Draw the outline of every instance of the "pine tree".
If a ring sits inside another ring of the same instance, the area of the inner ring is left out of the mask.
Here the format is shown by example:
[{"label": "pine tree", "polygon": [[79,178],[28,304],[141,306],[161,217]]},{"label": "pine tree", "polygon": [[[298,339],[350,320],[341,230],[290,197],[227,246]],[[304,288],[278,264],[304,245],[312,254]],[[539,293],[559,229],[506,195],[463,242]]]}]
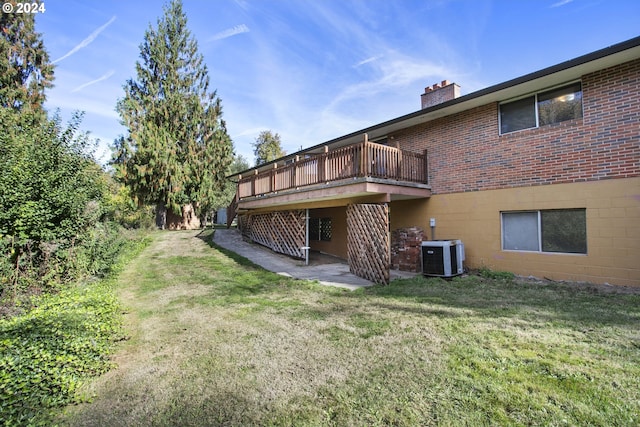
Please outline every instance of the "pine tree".
[{"label": "pine tree", "polygon": [[33,14],[1,13],[0,18],[0,106],[21,111],[27,109],[34,111],[41,111],[45,98],[44,90],[53,86],[53,66],[49,61],[49,57],[40,34],[35,31],[35,19]]},{"label": "pine tree", "polygon": [[255,157],[255,162],[256,166],[267,163],[285,155],[287,153],[282,149],[279,133],[273,133],[269,130],[265,131],[262,131],[256,139],[255,143],[253,144]]},{"label": "pine tree", "polygon": [[[126,96],[118,102],[117,109],[129,133],[115,142],[114,160],[120,177],[130,188],[140,203],[156,204],[160,212],[167,208],[179,213],[183,205],[191,203],[206,210],[217,192],[223,190],[226,171],[232,159],[233,146],[222,117],[221,102],[215,91],[210,93],[208,71],[196,42],[187,27],[187,19],[180,0],[173,0],[164,10],[164,16],[158,20],[156,28],[149,27],[140,46],[140,58],[136,65],[137,78],[128,80],[124,87]],[[158,225],[164,229],[165,217]]]}]

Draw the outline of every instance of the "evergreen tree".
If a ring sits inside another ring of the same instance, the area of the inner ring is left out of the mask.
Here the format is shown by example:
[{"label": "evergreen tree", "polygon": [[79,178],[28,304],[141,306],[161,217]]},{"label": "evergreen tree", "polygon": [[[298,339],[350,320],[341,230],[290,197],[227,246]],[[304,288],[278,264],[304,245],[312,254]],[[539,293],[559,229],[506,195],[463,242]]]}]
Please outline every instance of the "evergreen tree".
[{"label": "evergreen tree", "polygon": [[40,34],[35,31],[35,15],[31,14],[4,13],[0,15],[0,106],[17,110],[29,109],[33,111],[41,111],[45,98],[44,90],[53,86],[53,66],[49,61],[49,57]]},{"label": "evergreen tree", "polygon": [[234,161],[231,165],[229,174],[232,174],[242,172],[249,169],[251,167],[248,160],[243,156],[239,154],[234,157]]},{"label": "evergreen tree", "polygon": [[255,162],[256,166],[267,163],[287,154],[282,148],[281,145],[280,137],[278,133],[273,133],[269,130],[266,131],[262,131],[256,139],[255,143],[253,144],[255,157]]},{"label": "evergreen tree", "polygon": [[[237,189],[236,187],[236,183],[229,180],[226,184],[224,192],[220,196],[217,204],[214,208],[220,208],[229,206],[236,194]],[[246,170],[250,168],[250,165],[248,161],[245,157],[241,155],[237,155],[232,162],[228,171],[228,175],[238,173]]]},{"label": "evergreen tree", "polygon": [[[156,28],[149,27],[140,46],[140,59],[136,64],[137,78],[128,80],[124,87],[126,96],[118,102],[117,109],[129,134],[116,141],[113,161],[121,178],[141,204],[155,204],[161,213],[167,208],[179,213],[183,205],[191,203],[203,209],[208,208],[217,191],[223,190],[227,169],[232,157],[233,147],[222,116],[221,102],[215,91],[210,93],[208,71],[196,42],[187,27],[187,19],[180,0],[173,0],[164,10],[164,16],[158,20]],[[164,228],[166,217],[161,216],[159,226]]]},{"label": "evergreen tree", "polygon": [[[205,222],[209,214],[213,220],[214,215],[218,209],[228,207],[235,196],[237,190],[236,183],[230,180],[227,180],[223,190],[215,193],[210,199],[210,203],[207,207],[207,209],[202,211],[201,220],[204,227]],[[244,171],[250,168],[250,165],[247,159],[241,155],[234,156],[234,159],[228,168],[227,175],[229,175]]]}]

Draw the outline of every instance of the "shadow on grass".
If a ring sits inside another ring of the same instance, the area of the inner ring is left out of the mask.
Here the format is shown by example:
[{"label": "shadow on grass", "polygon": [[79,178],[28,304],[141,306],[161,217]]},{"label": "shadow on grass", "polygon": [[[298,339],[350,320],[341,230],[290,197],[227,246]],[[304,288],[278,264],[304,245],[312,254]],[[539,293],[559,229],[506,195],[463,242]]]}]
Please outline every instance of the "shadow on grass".
[{"label": "shadow on grass", "polygon": [[215,229],[204,229],[195,237],[203,241],[210,247],[222,253],[233,260],[238,264],[247,267],[254,268],[260,270],[269,271],[258,265],[254,263],[248,259],[232,251],[226,249],[216,244],[213,240]]},{"label": "shadow on grass", "polygon": [[[263,367],[239,364],[229,374],[229,383],[211,381],[204,395],[194,395],[190,388],[168,387],[168,404],[155,406],[146,419],[137,419],[144,425],[323,425],[371,425],[360,418],[362,410],[385,411],[387,400],[366,399],[366,393],[397,397],[390,389],[408,389],[406,403],[391,407],[396,411],[406,409],[420,411],[431,406],[411,406],[416,399],[431,402],[434,395],[427,392],[443,384],[454,392],[435,392],[434,405],[446,409],[434,409],[434,416],[443,415],[443,424],[470,413],[470,419],[459,423],[471,425],[481,419],[490,424],[552,424],[553,415],[537,419],[547,409],[565,417],[567,410],[566,404],[552,402],[537,412],[531,412],[531,406],[538,403],[526,393],[540,395],[546,402],[564,391],[562,383],[547,393],[541,387],[558,379],[551,376],[566,374],[562,364],[552,365],[568,351],[578,352],[587,337],[599,342],[609,340],[622,343],[616,349],[633,346],[625,336],[638,337],[633,329],[640,321],[640,295],[607,294],[556,283],[523,283],[513,280],[467,276],[449,281],[419,277],[395,281],[387,286],[376,286],[351,292],[316,286],[308,288],[311,296],[308,300],[290,291],[304,289],[304,282],[277,275],[214,243],[209,229],[196,236],[234,262],[227,262],[220,257],[194,258],[194,266],[205,263],[221,271],[222,278],[213,282],[216,301],[226,305],[241,302],[238,312],[256,307],[283,308],[275,312],[297,328],[308,328],[324,338],[329,348],[336,343],[361,346],[361,351],[381,351],[381,363],[397,359],[398,367],[413,366],[416,354],[400,340],[404,333],[413,343],[430,340],[417,329],[411,333],[397,329],[403,324],[433,329],[449,346],[440,357],[451,365],[440,383],[427,384],[428,379],[394,383],[393,374],[372,382],[370,373],[360,382],[356,379],[311,389],[310,396],[290,394],[283,401],[252,394],[255,369],[269,372],[270,367],[280,362],[275,358]],[[545,343],[538,343],[539,333],[516,341],[513,334],[501,334],[500,329],[507,321],[519,328],[538,330],[540,322],[553,322],[545,336],[550,337],[571,327],[571,339],[550,349]],[[243,336],[247,343],[246,352],[254,352],[272,329],[264,328],[252,317],[242,317],[242,321],[256,325],[257,330]],[[87,407],[85,417],[92,420],[107,417],[97,424],[108,424],[115,419],[127,421],[129,405],[115,417],[111,407],[104,407],[97,414],[93,407]],[[597,346],[599,365],[607,365],[606,357],[613,357],[613,366],[625,364],[635,366],[636,356],[616,356]],[[399,340],[381,341],[400,348],[399,353],[385,353],[375,338],[387,334]],[[601,328],[601,332],[588,337],[589,329],[608,324],[623,324],[630,333]],[[586,381],[574,387],[584,387],[585,400],[577,403],[588,406],[590,393],[608,380],[592,386]],[[274,380],[290,381],[288,366],[283,364],[279,374],[273,373]],[[490,324],[490,328],[476,330],[457,320]],[[536,390],[515,387],[513,378],[533,383]],[[599,425],[597,417],[581,423],[574,416],[566,423]],[[501,406],[514,409],[515,416],[506,419]],[[524,357],[529,348],[517,349],[518,342],[530,345],[533,353]],[[197,375],[218,375],[212,367],[210,372],[200,369]],[[330,423],[327,417],[337,409],[341,411]],[[450,400],[457,407],[446,413]],[[294,351],[306,352],[299,342]],[[444,322],[422,322],[427,317]],[[577,367],[574,376],[581,374],[583,367]],[[392,310],[405,316],[389,316]],[[601,400],[608,398],[605,393],[596,396]],[[345,355],[352,364],[351,353],[346,351]],[[203,274],[210,275],[211,269],[204,269]],[[302,324],[296,317],[310,321]],[[551,358],[543,358],[551,350]],[[516,418],[519,410],[524,418]],[[407,421],[396,425],[412,425]]]},{"label": "shadow on grass", "polygon": [[[417,315],[433,315],[443,317],[468,316],[472,310],[473,315],[497,320],[506,318],[532,320],[539,322],[570,321],[585,327],[596,325],[632,325],[640,323],[640,292],[630,293],[607,291],[595,286],[585,286],[547,281],[529,281],[505,277],[487,277],[471,274],[449,280],[419,276],[409,279],[399,279],[386,286],[377,285],[352,292],[339,292],[344,298],[360,300],[371,306],[376,306],[384,310],[400,310]],[[273,280],[274,274],[236,253],[221,247],[213,242],[214,229],[201,231],[197,237],[241,266],[256,269],[268,275],[263,280]],[[259,291],[268,291],[270,286],[261,286]],[[393,301],[401,302],[394,305]]]},{"label": "shadow on grass", "polygon": [[241,255],[220,246],[213,242],[214,230],[208,229],[199,233],[196,237],[204,242],[210,247],[233,261],[233,267],[226,266],[221,263],[216,266],[224,278],[216,284],[216,296],[230,302],[243,302],[242,297],[252,297],[256,298],[274,296],[280,297],[289,295],[292,288],[303,289],[307,287],[310,289],[317,284],[311,281],[292,278],[268,270]]},{"label": "shadow on grass", "polygon": [[[422,303],[455,309],[472,310],[474,314],[481,317],[498,319],[503,318],[534,320],[538,322],[552,322],[560,320],[580,324],[585,327],[597,325],[622,325],[627,326],[640,324],[640,293],[619,293],[601,290],[597,287],[553,282],[512,279],[489,279],[474,274],[449,280],[419,276],[414,278],[397,280],[386,286],[380,286],[364,289],[360,292],[370,296],[403,302]],[[371,301],[389,310],[389,305]],[[407,306],[405,310],[416,311],[415,306]]]}]

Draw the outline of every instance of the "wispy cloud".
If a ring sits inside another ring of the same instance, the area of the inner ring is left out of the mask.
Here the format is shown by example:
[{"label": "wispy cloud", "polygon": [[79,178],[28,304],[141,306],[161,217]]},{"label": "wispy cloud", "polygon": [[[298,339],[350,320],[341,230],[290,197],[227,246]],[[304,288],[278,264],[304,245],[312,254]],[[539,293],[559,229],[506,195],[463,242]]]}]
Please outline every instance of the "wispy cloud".
[{"label": "wispy cloud", "polygon": [[[65,110],[72,112],[80,109],[86,113],[95,116],[99,116],[104,123],[104,118],[111,119],[115,119],[116,126],[120,118],[114,107],[114,103],[112,99],[107,99],[106,95],[100,93],[88,95],[83,95],[82,93],[78,93],[72,96],[59,93],[57,96],[47,100],[51,105],[64,111]],[[87,127],[94,130],[98,127]],[[88,122],[88,118],[82,122]]]},{"label": "wispy cloud", "polygon": [[63,60],[76,53],[76,52],[92,43],[99,34],[103,31],[116,20],[116,16],[113,16],[108,22],[98,28],[94,31],[86,38],[64,55],[57,59],[52,62],[54,64]]},{"label": "wispy cloud", "polygon": [[368,99],[374,96],[419,82],[423,82],[441,78],[454,78],[457,74],[455,70],[419,58],[409,57],[390,50],[385,56],[390,58],[377,66],[377,78],[370,80],[357,82],[344,87],[327,106],[327,110],[337,109],[340,104],[356,99]]},{"label": "wispy cloud", "polygon": [[552,8],[560,7],[572,2],[574,0],[562,0],[555,3],[550,6]]},{"label": "wispy cloud", "polygon": [[[252,159],[251,143],[257,134],[257,128],[268,128],[281,134],[283,148],[290,153],[299,150],[301,146],[311,146],[417,109],[420,105],[419,92],[424,85],[445,79],[456,79],[461,68],[450,46],[428,33],[422,36],[416,46],[429,46],[429,56],[437,59],[428,59],[425,50],[393,43],[372,29],[372,24],[359,18],[363,13],[350,13],[353,2],[342,3],[339,9],[329,7],[327,2],[310,2],[286,12],[296,17],[296,25],[320,28],[324,38],[301,30],[294,25],[283,25],[277,10],[265,10],[265,28],[271,34],[269,38],[256,38],[250,79],[255,85],[245,103],[230,104],[230,100],[225,100],[225,110],[234,120],[228,122],[233,134],[236,151]],[[305,58],[300,52],[317,52]],[[252,107],[260,106],[258,113]],[[291,38],[292,31],[296,31],[295,37]]]},{"label": "wispy cloud", "polygon": [[232,139],[237,137],[250,136],[257,136],[260,132],[271,129],[269,129],[265,127],[253,127],[249,128],[245,128],[240,132],[236,134],[232,135]]},{"label": "wispy cloud", "polygon": [[208,41],[214,41],[224,39],[236,35],[249,32],[249,28],[244,24],[240,24],[233,27],[220,32],[211,37]]},{"label": "wispy cloud", "polygon": [[234,1],[238,6],[244,10],[248,10],[248,2],[245,0],[234,0]]},{"label": "wispy cloud", "polygon": [[356,68],[359,67],[368,63],[370,63],[382,58],[384,56],[382,55],[378,55],[366,59],[359,62],[352,67]]},{"label": "wispy cloud", "polygon": [[87,87],[105,80],[112,76],[115,72],[114,70],[113,70],[108,71],[108,72],[96,79],[83,84],[73,89],[72,92],[77,92]]}]

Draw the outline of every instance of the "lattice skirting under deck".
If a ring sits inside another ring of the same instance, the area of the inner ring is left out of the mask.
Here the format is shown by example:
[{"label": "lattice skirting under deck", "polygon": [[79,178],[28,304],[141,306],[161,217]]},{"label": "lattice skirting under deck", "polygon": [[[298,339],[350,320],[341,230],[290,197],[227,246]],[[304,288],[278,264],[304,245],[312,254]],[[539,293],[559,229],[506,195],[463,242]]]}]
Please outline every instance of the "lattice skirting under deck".
[{"label": "lattice skirting under deck", "polygon": [[348,260],[351,272],[370,281],[381,284],[388,284],[390,279],[390,253],[388,207],[386,204],[354,204],[347,207],[347,244]]},{"label": "lattice skirting under deck", "polygon": [[239,221],[242,234],[255,242],[263,245],[277,252],[298,258],[305,258],[305,253],[302,248],[306,246],[306,223],[304,210],[288,210],[261,214],[243,215]]}]

